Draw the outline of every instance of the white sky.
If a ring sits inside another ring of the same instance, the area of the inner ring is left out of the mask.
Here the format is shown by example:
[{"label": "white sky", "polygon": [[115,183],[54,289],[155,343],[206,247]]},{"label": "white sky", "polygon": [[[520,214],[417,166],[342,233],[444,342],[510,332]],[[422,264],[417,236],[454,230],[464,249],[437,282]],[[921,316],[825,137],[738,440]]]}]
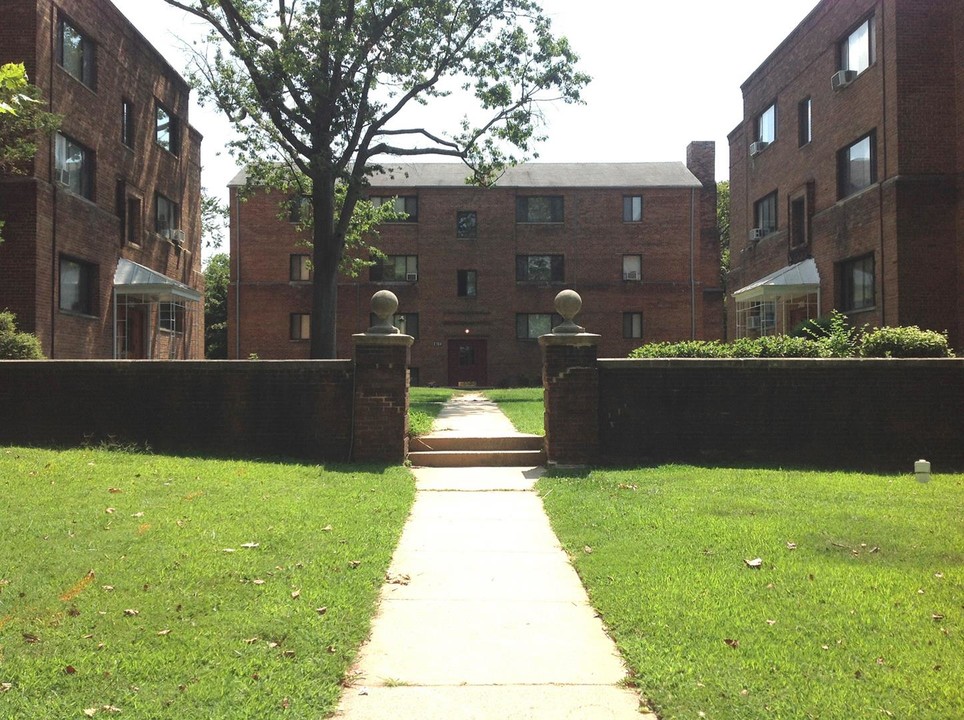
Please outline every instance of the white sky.
[{"label": "white sky", "polygon": [[[538,147],[540,162],[685,161],[685,147],[691,140],[715,140],[717,180],[728,178],[728,148],[726,136],[743,118],[741,84],[819,1],[815,0],[540,0],[545,12],[552,18],[554,33],[566,36],[581,59],[578,67],[595,78],[584,92],[585,106],[555,105],[546,109],[548,140]],[[178,71],[187,64],[179,39],[203,32],[203,26],[160,0],[112,0],[126,16]],[[204,135],[202,147],[203,185],[215,194],[226,195],[225,186],[236,172],[234,161],[222,150],[222,140],[230,135],[229,125],[213,110],[194,105],[190,111],[190,123]]]}]

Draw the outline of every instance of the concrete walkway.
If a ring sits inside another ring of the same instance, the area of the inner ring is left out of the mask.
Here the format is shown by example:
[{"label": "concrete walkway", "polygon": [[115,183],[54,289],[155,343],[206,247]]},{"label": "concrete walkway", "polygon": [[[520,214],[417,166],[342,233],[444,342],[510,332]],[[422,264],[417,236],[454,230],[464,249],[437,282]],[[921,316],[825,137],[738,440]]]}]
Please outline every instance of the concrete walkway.
[{"label": "concrete walkway", "polygon": [[[394,556],[370,638],[359,655],[356,682],[345,691],[337,717],[358,720],[656,720],[654,715],[640,715],[638,695],[620,685],[626,673],[616,650],[588,601],[584,590],[551,529],[533,486],[542,468],[416,468],[417,492],[414,506]],[[470,394],[451,404],[436,421],[435,431],[495,436],[516,432],[495,405]]]}]

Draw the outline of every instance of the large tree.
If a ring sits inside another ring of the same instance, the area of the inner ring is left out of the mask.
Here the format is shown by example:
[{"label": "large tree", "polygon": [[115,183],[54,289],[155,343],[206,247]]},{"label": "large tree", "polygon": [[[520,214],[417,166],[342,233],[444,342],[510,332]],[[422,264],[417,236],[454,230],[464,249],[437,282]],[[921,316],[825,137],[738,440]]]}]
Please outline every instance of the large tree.
[{"label": "large tree", "polygon": [[[61,118],[44,110],[40,90],[29,82],[24,65],[20,63],[0,64],[0,174],[24,174],[37,151],[37,142],[43,133],[50,133],[58,127]],[[0,219],[0,232],[4,226]]]},{"label": "large tree", "polygon": [[[533,142],[540,139],[540,103],[552,100],[577,103],[588,77],[575,69],[577,58],[564,38],[555,38],[541,8],[531,0],[164,0],[210,24],[212,44],[196,55],[193,75],[203,100],[212,101],[229,117],[242,138],[231,147],[255,184],[288,187],[299,184],[311,200],[314,277],[311,334],[311,357],[334,357],[338,270],[355,209],[378,163],[392,157],[445,156],[465,161],[472,182],[491,183],[505,166],[531,155]],[[411,111],[427,103],[435,104],[453,93],[466,96],[470,110],[461,122],[414,120]],[[336,199],[337,186],[344,187],[344,196]]]}]

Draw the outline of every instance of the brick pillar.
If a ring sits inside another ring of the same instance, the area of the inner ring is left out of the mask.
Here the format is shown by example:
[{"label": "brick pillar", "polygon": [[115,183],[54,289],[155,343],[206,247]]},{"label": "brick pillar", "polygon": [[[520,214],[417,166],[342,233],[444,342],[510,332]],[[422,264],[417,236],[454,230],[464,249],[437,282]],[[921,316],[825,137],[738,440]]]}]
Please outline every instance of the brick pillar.
[{"label": "brick pillar", "polygon": [[351,460],[356,461],[374,461],[400,463],[405,460],[408,451],[409,365],[413,337],[401,334],[391,324],[390,319],[398,306],[397,298],[389,291],[381,291],[372,298],[372,310],[380,320],[365,333],[354,335],[354,398]]},{"label": "brick pillar", "polygon": [[584,466],[596,461],[599,449],[598,386],[598,371],[597,358],[599,335],[585,332],[571,320],[581,308],[581,299],[574,291],[566,290],[556,296],[556,310],[566,321],[552,332],[539,338],[543,353],[543,380],[547,461],[550,466]]}]

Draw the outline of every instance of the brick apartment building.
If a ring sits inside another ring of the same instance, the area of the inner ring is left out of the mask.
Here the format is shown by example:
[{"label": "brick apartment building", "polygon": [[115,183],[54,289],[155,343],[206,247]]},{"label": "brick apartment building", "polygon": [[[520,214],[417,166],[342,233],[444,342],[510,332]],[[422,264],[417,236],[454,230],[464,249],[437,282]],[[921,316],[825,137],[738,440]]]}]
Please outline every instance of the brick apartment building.
[{"label": "brick apartment building", "polygon": [[0,253],[0,307],[16,312],[21,329],[38,334],[45,354],[53,358],[203,358],[203,321],[200,243],[200,136],[188,123],[189,86],[108,0],[5,0],[0,28],[0,62],[24,62],[30,81],[39,86],[50,111],[63,116],[59,131],[39,144],[39,151],[25,175],[0,176],[0,215],[6,222]]},{"label": "brick apartment building", "polygon": [[964,2],[951,0],[823,0],[743,84],[744,120],[729,136],[731,197],[731,267],[728,309],[728,333],[739,337],[784,332],[805,318],[840,310],[856,325],[911,325],[949,332],[952,345],[964,348]]},{"label": "brick apartment building", "polygon": [[[722,337],[722,291],[720,287],[713,142],[695,142],[687,148],[687,163],[528,164],[509,169],[492,189],[465,185],[466,168],[452,163],[414,163],[396,167],[371,179],[370,197],[391,202],[408,214],[407,220],[382,225],[376,244],[388,257],[357,278],[340,280],[337,339],[339,357],[351,356],[351,335],[370,327],[370,298],[378,289],[389,288],[400,300],[396,326],[416,338],[411,354],[413,384],[537,384],[541,373],[541,357],[537,339],[560,320],[553,316],[553,299],[560,289],[573,288],[584,297],[584,311],[576,321],[601,337],[600,354],[620,357],[646,341]],[[239,205],[237,193],[245,178],[241,172],[231,185],[231,278],[229,292],[229,357],[304,358],[308,355],[311,272],[303,237],[278,214],[286,198],[277,193],[256,192]]]}]

